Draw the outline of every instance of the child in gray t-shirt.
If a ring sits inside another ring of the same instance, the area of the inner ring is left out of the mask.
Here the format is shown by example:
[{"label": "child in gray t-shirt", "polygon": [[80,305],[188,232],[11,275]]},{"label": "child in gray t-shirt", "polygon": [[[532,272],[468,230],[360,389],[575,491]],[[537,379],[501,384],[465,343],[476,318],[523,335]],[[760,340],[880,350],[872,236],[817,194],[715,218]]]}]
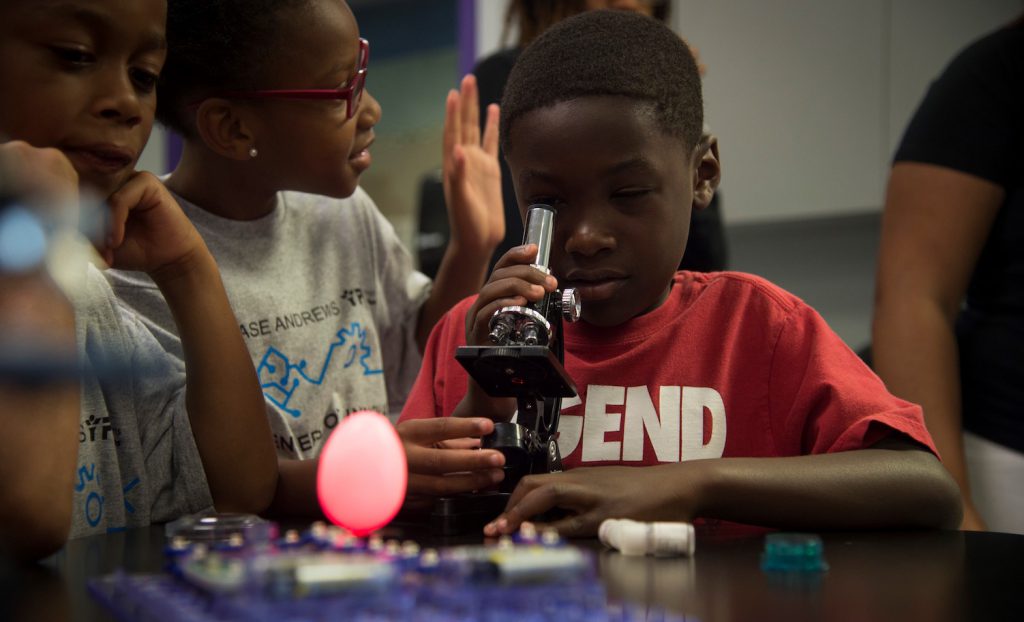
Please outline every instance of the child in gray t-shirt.
[{"label": "child in gray t-shirt", "polygon": [[[238,324],[263,388],[283,479],[298,468],[301,487],[311,483],[320,449],[331,431],[346,414],[364,408],[397,414],[416,375],[430,329],[451,305],[480,289],[491,253],[504,232],[497,150],[496,106],[481,136],[474,78],[448,95],[444,147],[446,197],[449,203],[452,239],[434,284],[416,270],[393,230],[357,182],[373,160],[370,151],[382,108],[365,88],[371,47],[360,35],[354,16],[345,3],[332,0],[303,0],[285,3],[269,0],[181,0],[168,4],[169,57],[160,82],[159,119],[184,137],[182,160],[166,181],[216,257]],[[108,275],[117,295],[140,313],[167,348],[174,350],[175,332],[158,292],[144,275],[118,271]],[[317,509],[286,504],[289,512]]]},{"label": "child in gray t-shirt", "polygon": [[[391,225],[357,183],[372,161],[370,150],[383,111],[366,87],[371,44],[360,37],[355,18],[344,2],[313,0],[285,3],[262,0],[180,0],[168,5],[169,57],[161,78],[158,118],[185,139],[181,161],[165,181],[214,254],[265,395],[276,448],[281,459],[315,459],[330,432],[347,413],[367,409],[397,414],[416,375],[429,331],[447,309],[482,286],[489,258],[504,230],[497,152],[496,108],[482,136],[473,78],[448,98],[444,156],[452,239],[434,284],[417,270]],[[117,295],[140,314],[169,351],[178,348],[172,318],[147,276],[114,270],[108,277]]]},{"label": "child in gray t-shirt", "polygon": [[107,264],[149,273],[172,310],[183,345],[183,361],[168,356],[134,313],[120,304],[93,265],[79,265],[69,297],[75,314],[38,265],[0,274],[0,313],[6,326],[19,327],[3,335],[26,346],[51,349],[81,363],[85,370],[50,387],[34,385],[13,374],[0,377],[0,413],[6,433],[0,452],[0,472],[10,475],[0,487],[0,548],[20,558],[40,557],[60,547],[68,537],[109,532],[169,519],[213,505],[220,511],[260,512],[269,504],[277,483],[276,463],[259,387],[209,249],[159,180],[133,169],[151,130],[155,107],[155,83],[165,55],[165,0],[75,0],[56,2],[13,0],[0,5],[0,136],[17,140],[0,143],[0,166],[7,172],[5,194],[16,195],[26,204],[51,205],[54,193],[75,204],[79,186],[106,199],[109,230],[98,249]]}]

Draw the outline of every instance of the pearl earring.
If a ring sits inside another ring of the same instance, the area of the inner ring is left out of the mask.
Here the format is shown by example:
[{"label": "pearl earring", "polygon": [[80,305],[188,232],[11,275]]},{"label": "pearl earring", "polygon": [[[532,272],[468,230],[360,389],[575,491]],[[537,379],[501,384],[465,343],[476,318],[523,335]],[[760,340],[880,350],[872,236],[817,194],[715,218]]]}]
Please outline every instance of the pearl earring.
[{"label": "pearl earring", "polygon": [[258,155],[258,151],[255,147],[251,147],[248,152],[248,155],[252,158],[256,158]]}]

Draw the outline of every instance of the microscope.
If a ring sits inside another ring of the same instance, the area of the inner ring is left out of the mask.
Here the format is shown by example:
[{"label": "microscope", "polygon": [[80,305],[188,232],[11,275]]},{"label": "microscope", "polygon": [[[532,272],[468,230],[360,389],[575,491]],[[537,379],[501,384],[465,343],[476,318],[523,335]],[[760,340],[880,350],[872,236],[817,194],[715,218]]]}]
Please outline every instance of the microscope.
[{"label": "microscope", "polygon": [[[505,457],[505,477],[497,492],[490,491],[439,499],[434,508],[431,521],[436,531],[448,536],[481,527],[503,511],[511,492],[523,477],[530,474],[557,472],[563,470],[557,442],[558,424],[562,398],[576,396],[576,387],[564,368],[562,321],[575,322],[580,318],[581,306],[578,291],[571,288],[548,293],[537,303],[499,308],[489,322],[491,346],[461,346],[454,355],[471,377],[492,397],[515,397],[518,411],[514,422],[496,422],[494,432],[482,439],[482,446],[499,450]],[[537,244],[538,252],[534,267],[548,274],[555,212],[550,205],[536,204],[528,209],[524,239],[524,244]]]}]

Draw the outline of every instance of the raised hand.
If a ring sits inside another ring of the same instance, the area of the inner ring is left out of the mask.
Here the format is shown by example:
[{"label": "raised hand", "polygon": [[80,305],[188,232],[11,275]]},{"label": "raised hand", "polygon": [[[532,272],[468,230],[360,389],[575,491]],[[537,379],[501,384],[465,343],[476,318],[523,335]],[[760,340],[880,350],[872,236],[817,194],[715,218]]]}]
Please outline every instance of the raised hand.
[{"label": "raised hand", "polygon": [[462,245],[467,251],[491,253],[505,235],[504,211],[498,156],[498,107],[495,103],[488,107],[485,128],[481,139],[477,84],[474,76],[470,74],[463,78],[460,91],[450,90],[446,102],[446,114],[443,139],[443,184],[451,229],[452,245]]}]

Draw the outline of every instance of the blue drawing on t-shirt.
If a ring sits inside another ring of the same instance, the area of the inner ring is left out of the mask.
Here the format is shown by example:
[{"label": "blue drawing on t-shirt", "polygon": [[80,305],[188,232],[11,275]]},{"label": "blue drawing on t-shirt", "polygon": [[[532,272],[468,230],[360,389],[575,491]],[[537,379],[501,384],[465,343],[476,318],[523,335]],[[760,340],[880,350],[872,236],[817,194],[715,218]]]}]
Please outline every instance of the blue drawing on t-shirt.
[{"label": "blue drawing on t-shirt", "polygon": [[[91,527],[96,527],[102,519],[104,498],[99,492],[93,490],[85,497],[83,510],[86,520]],[[100,473],[97,471],[95,463],[90,463],[88,467],[84,465],[78,468],[78,481],[73,488],[77,492],[84,492],[87,485],[91,482],[95,482],[98,487],[100,484]]]},{"label": "blue drawing on t-shirt", "polygon": [[[141,482],[140,478],[136,477],[124,485],[122,492],[125,509],[128,514],[135,514],[135,509],[128,499],[128,493],[139,485]],[[127,524],[119,526],[108,526],[106,530],[107,533],[116,533],[125,531],[127,528]]]},{"label": "blue drawing on t-shirt", "polygon": [[[91,527],[96,527],[104,517],[104,507],[105,499],[98,491],[92,490],[85,496],[83,509],[86,520]],[[74,487],[75,492],[83,493],[90,483],[95,483],[98,488],[100,484],[100,472],[96,467],[96,463],[91,463],[87,466],[83,465],[77,470],[78,480]],[[135,508],[127,499],[128,493],[141,483],[140,478],[136,477],[123,486],[123,503],[128,514],[135,514]],[[125,530],[125,526],[111,527],[106,528],[107,534]]]},{"label": "blue drawing on t-shirt", "polygon": [[123,489],[124,503],[127,513],[131,514],[135,514],[135,509],[133,505],[127,500],[128,493],[140,483],[140,479],[136,477],[126,484]]},{"label": "blue drawing on t-shirt", "polygon": [[318,373],[307,373],[307,361],[303,359],[294,365],[286,354],[271,346],[262,358],[256,370],[265,396],[273,403],[296,418],[301,417],[301,410],[287,407],[296,390],[301,384],[322,385],[326,373],[336,350],[346,346],[347,356],[342,368],[348,368],[357,362],[362,368],[362,376],[381,374],[383,369],[370,367],[372,348],[366,343],[367,333],[358,322],[352,322],[348,328],[343,328],[336,332],[337,339],[329,344],[326,356]]}]

